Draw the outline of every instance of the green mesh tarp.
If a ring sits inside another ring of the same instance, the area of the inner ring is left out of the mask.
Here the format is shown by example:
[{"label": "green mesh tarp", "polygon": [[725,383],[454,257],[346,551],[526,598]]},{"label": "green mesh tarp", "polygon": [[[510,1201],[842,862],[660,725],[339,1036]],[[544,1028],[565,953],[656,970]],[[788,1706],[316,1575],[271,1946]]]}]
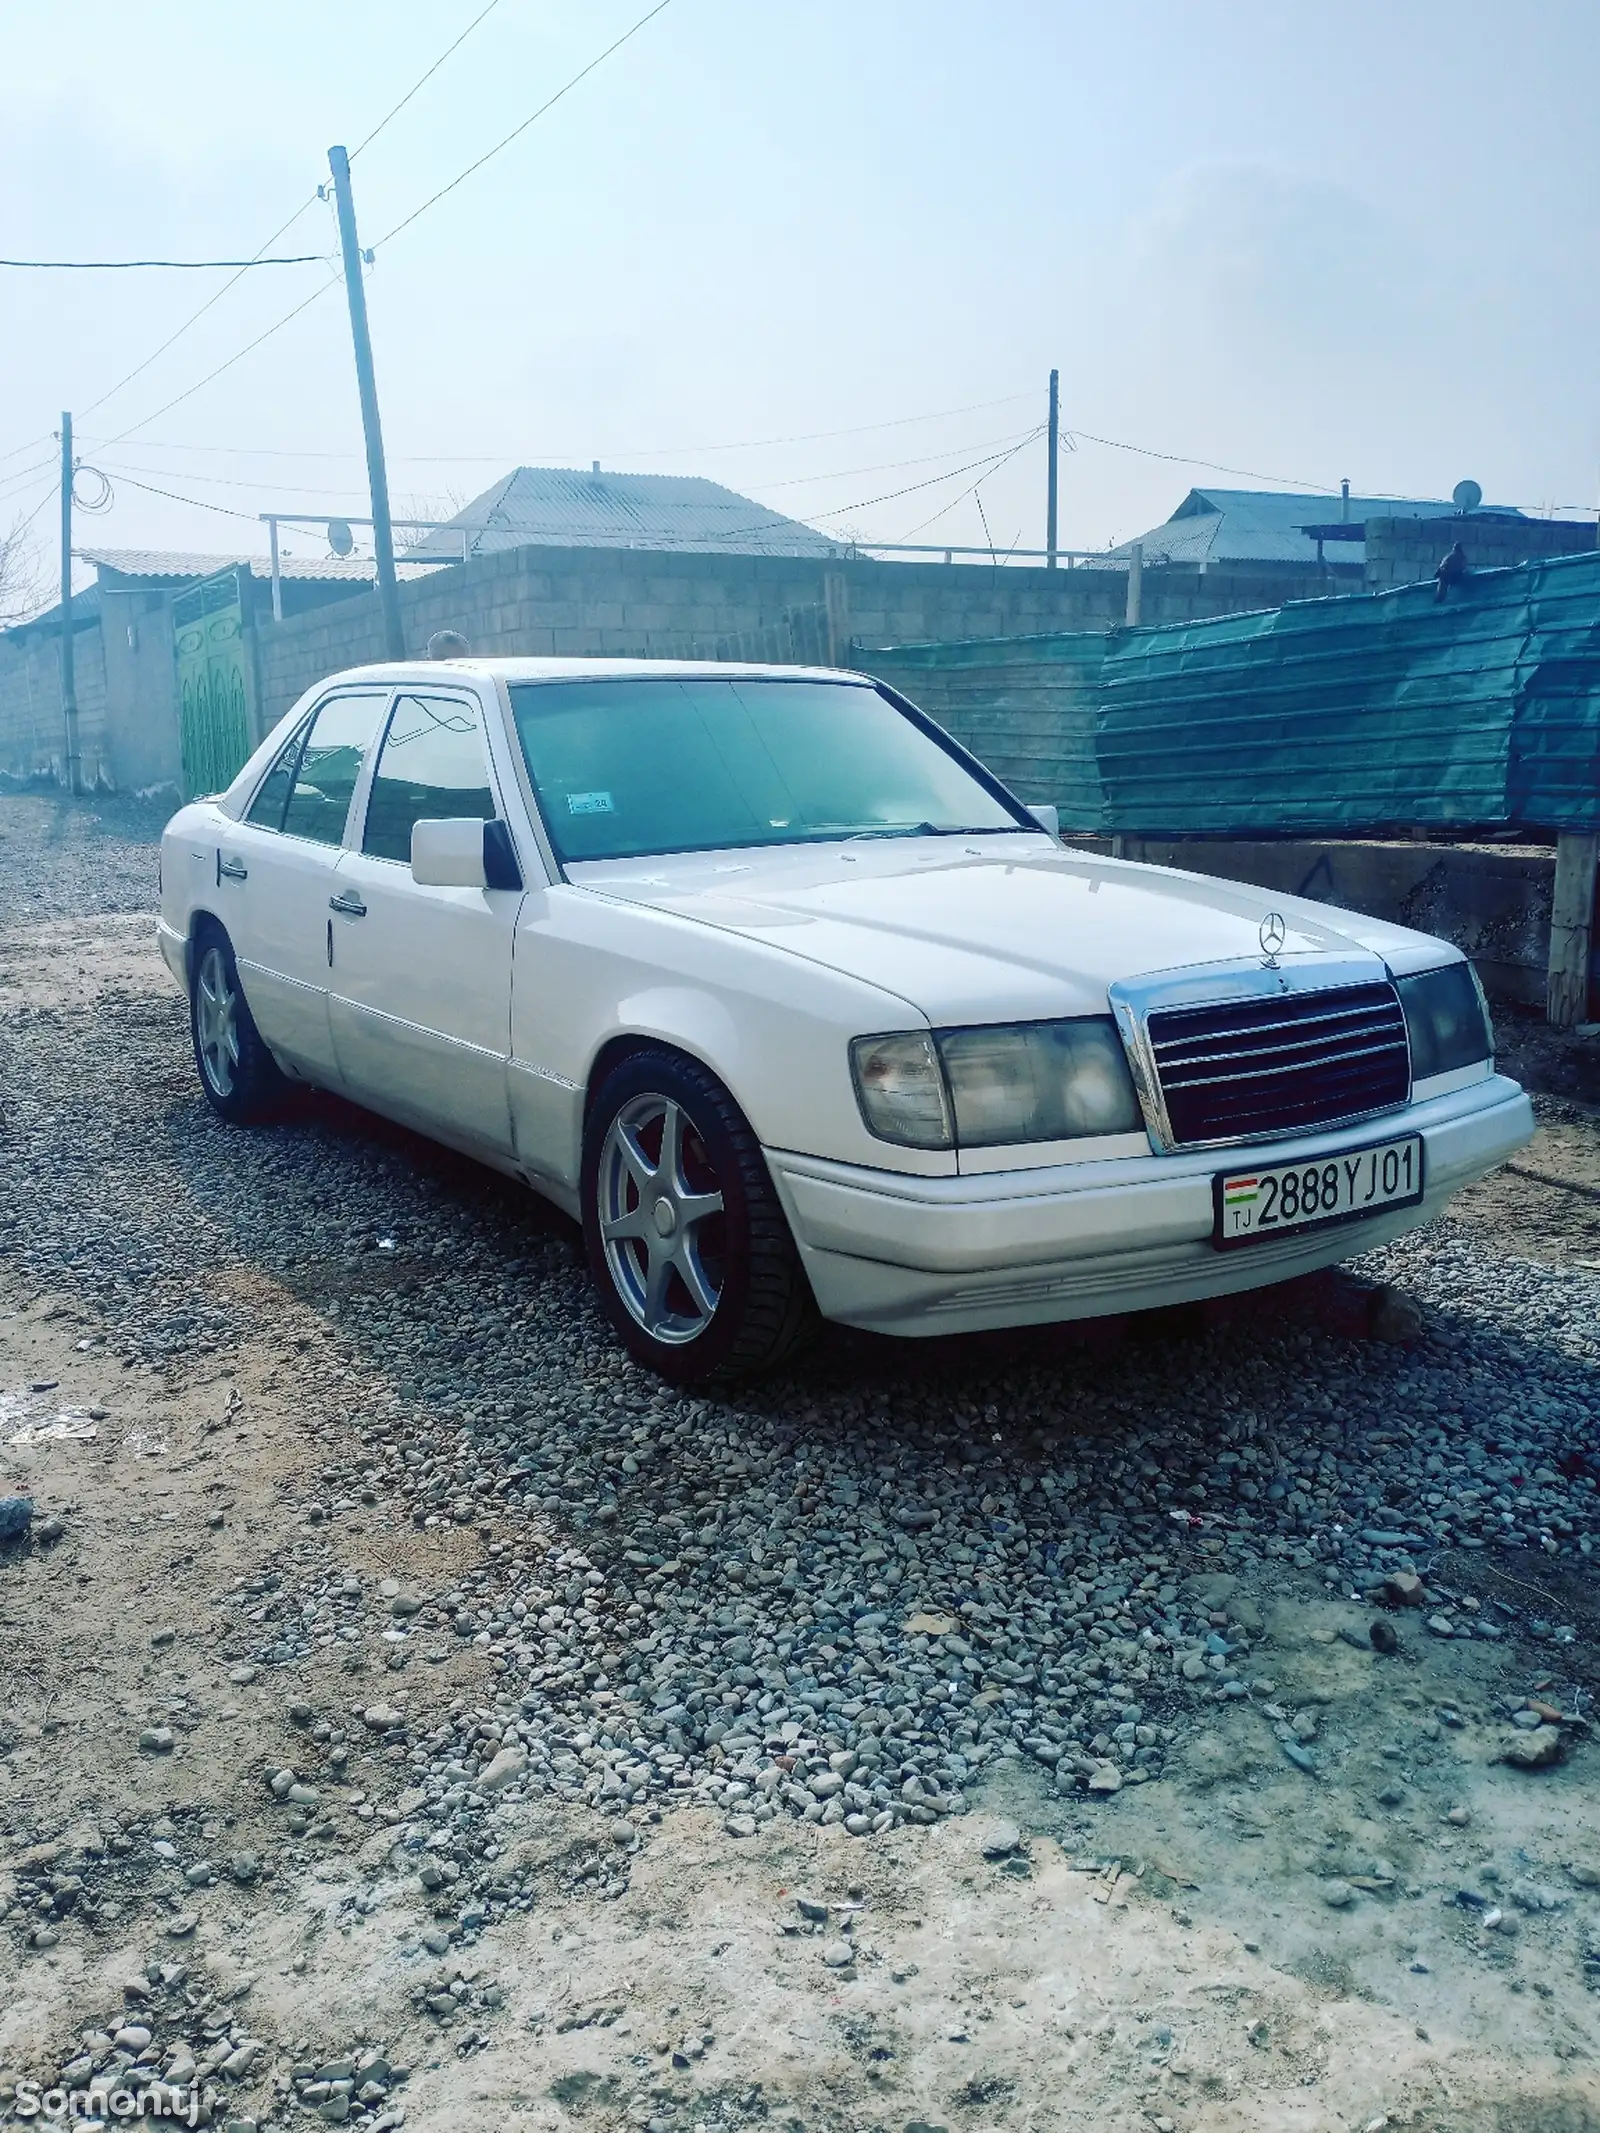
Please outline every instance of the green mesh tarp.
[{"label": "green mesh tarp", "polygon": [[859,654],[861,664],[918,701],[1030,800],[1055,799],[1067,827],[1156,834],[1359,834],[1398,826],[1600,828],[1600,552],[1589,552],[1472,576],[1439,601],[1431,583],[1380,594],[1295,603],[1276,610],[1114,633],[893,648]]}]

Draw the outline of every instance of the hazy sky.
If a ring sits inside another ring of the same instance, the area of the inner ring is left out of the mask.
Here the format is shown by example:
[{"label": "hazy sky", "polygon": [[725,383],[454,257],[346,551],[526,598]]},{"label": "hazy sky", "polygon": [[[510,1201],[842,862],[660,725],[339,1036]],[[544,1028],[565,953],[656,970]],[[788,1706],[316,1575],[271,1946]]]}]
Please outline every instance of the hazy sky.
[{"label": "hazy sky", "polygon": [[[1042,424],[1049,366],[1063,377],[1062,542],[1096,548],[1164,519],[1190,485],[1266,486],[1254,478],[1431,496],[1472,475],[1491,501],[1594,509],[1600,481],[1600,131],[1595,108],[1600,12],[1592,0],[1270,0],[1095,0],[676,0],[517,142],[388,245],[384,235],[636,20],[649,0],[503,0],[354,165],[395,510],[443,514],[519,462],[703,472],[839,534],[980,542],[1042,543],[1045,446],[1036,438],[968,495],[983,462]],[[478,12],[483,0],[187,5],[3,0],[0,10],[0,250],[9,256],[248,256],[315,191],[332,141],[356,145]],[[367,509],[345,301],[334,287],[256,351],[166,408],[326,278],[313,265],[253,271],[132,381],[110,391],[223,283],[224,274],[0,274],[0,528],[45,497],[58,410],[74,408],[84,455],[113,479],[115,501],[81,541],[222,549],[264,546],[261,509]],[[272,249],[331,253],[331,210],[315,202]],[[243,514],[235,518],[133,487],[134,480]]]}]

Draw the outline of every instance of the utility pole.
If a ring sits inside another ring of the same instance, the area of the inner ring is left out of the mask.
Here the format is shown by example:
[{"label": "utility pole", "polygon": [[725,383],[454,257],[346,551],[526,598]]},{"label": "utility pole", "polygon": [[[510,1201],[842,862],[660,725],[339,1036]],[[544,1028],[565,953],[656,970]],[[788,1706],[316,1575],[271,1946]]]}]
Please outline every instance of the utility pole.
[{"label": "utility pole", "polygon": [[370,485],[377,581],[387,659],[404,659],[405,643],[399,605],[386,470],[363,281],[347,150],[336,144],[329,152],[347,291]]},{"label": "utility pole", "polygon": [[65,731],[65,766],[67,787],[72,796],[80,795],[83,789],[74,663],[71,574],[72,570],[72,515],[74,474],[71,412],[64,411],[61,418],[60,534],[61,685]]},{"label": "utility pole", "polygon": [[1054,570],[1057,566],[1059,400],[1059,371],[1053,368],[1049,375],[1049,406],[1047,472],[1047,523],[1046,532],[1047,568]]}]

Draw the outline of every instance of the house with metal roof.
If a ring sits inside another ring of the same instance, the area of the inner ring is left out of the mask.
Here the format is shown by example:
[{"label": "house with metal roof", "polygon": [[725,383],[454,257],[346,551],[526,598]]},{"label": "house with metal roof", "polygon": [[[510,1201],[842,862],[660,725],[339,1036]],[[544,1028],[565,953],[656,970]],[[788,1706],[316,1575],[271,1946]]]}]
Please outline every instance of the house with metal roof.
[{"label": "house with metal roof", "polygon": [[[1168,564],[1205,568],[1244,565],[1330,566],[1359,577],[1365,565],[1365,527],[1368,519],[1424,519],[1456,516],[1460,507],[1452,500],[1359,497],[1346,492],[1332,495],[1192,488],[1166,522],[1138,537],[1146,568]],[[1518,511],[1485,506],[1477,515],[1485,519],[1522,518]],[[1128,541],[1113,553],[1125,557],[1135,544]]]},{"label": "house with metal roof", "polygon": [[750,555],[825,556],[839,552],[839,544],[816,531],[720,484],[698,476],[613,472],[595,462],[589,471],[518,466],[407,552],[414,559],[458,560],[469,557],[530,545],[581,548],[611,547]]}]

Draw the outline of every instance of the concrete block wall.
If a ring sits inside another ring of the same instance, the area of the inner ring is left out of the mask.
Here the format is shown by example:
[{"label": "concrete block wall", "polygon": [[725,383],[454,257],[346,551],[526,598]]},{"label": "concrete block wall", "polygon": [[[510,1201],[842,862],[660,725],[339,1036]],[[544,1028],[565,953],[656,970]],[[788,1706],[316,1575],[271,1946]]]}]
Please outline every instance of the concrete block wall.
[{"label": "concrete block wall", "polygon": [[[64,776],[65,736],[60,680],[61,639],[56,628],[15,629],[0,636],[0,773],[11,777]],[[75,691],[79,708],[79,743],[84,779],[89,783],[116,781],[106,719],[106,680],[100,626],[92,618],[74,630]]]},{"label": "concrete block wall", "polygon": [[[1539,847],[1436,844],[1388,841],[1162,839],[1127,836],[1119,841],[1120,856],[1218,878],[1247,882],[1281,894],[1299,896],[1408,926],[1449,940],[1474,958],[1487,991],[1495,997],[1538,1008],[1545,1004],[1555,862],[1553,849]],[[1094,848],[1111,849],[1103,839]]]},{"label": "concrete block wall", "polygon": [[1470,514],[1430,519],[1369,519],[1365,531],[1365,583],[1368,590],[1379,591],[1432,578],[1442,557],[1459,541],[1473,570],[1498,569],[1597,547],[1597,527],[1594,521],[1518,519]]},{"label": "concrete block wall", "polygon": [[[846,636],[869,644],[1111,629],[1125,617],[1126,577],[1118,570],[994,568],[842,558],[750,557],[617,549],[581,550],[532,547],[493,554],[400,586],[400,600],[408,649],[419,654],[435,629],[458,629],[483,656],[703,657],[705,644],[778,629],[789,614],[826,605],[828,576],[844,580]],[[324,675],[383,656],[376,594],[365,593],[258,630],[262,716],[268,726]],[[1145,619],[1168,622],[1274,604],[1286,596],[1283,574],[1145,571]],[[1315,573],[1290,592],[1316,590]]]}]

